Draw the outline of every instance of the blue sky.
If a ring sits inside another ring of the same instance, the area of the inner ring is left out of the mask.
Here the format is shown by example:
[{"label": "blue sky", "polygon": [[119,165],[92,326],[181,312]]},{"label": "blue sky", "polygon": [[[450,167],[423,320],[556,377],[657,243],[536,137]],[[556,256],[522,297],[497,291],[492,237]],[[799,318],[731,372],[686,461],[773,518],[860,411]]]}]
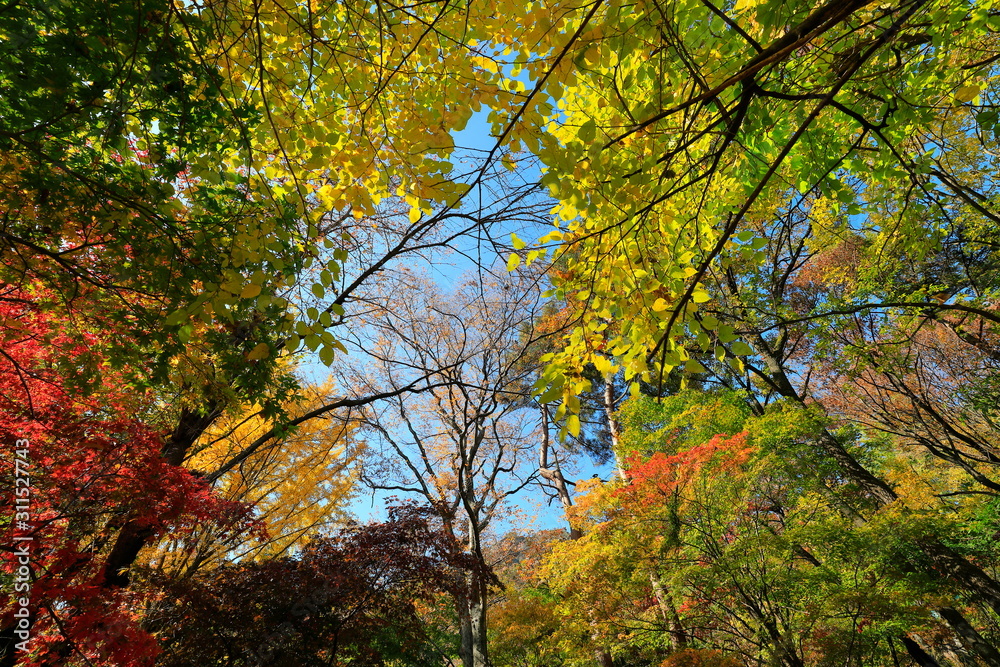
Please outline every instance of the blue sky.
[{"label": "blue sky", "polygon": [[[515,495],[511,503],[516,510],[511,518],[500,522],[494,528],[498,534],[512,529],[524,530],[557,528],[566,526],[559,503],[547,503],[545,497],[535,483]],[[484,109],[474,114],[464,129],[454,134],[456,149],[452,159],[457,169],[464,170],[480,166],[495,143],[486,120],[488,111]],[[451,256],[447,262],[432,262],[423,267],[428,275],[446,293],[460,281],[478,268],[472,259],[457,254]],[[360,520],[385,518],[385,500],[393,493],[379,492],[359,488],[359,492],[349,509]],[[574,461],[564,462],[563,469],[570,480],[585,479],[597,475],[607,480],[615,473],[611,465],[595,466],[584,454]],[[462,249],[494,271],[505,271],[506,257],[498,255],[492,247],[476,247],[475,239],[469,239],[467,246]],[[529,160],[521,160],[516,171],[510,173],[509,177],[520,183],[536,182],[541,175],[536,163]],[[300,368],[302,376],[312,381],[323,381],[329,370],[314,358]],[[515,232],[529,241],[545,233],[545,230],[512,229],[503,233]],[[470,194],[478,200],[477,205],[488,207],[492,203],[483,199],[490,196],[487,187]]]}]

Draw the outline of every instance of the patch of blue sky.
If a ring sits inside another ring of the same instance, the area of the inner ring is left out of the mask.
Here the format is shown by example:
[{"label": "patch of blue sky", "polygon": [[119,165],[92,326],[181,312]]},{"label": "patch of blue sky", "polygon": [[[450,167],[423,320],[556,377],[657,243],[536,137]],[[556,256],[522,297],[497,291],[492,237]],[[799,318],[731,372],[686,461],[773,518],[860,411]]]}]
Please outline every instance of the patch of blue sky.
[{"label": "patch of blue sky", "polygon": [[[496,125],[490,122],[490,111],[484,108],[472,115],[463,129],[452,134],[455,147],[450,159],[454,166],[453,175],[458,181],[473,184],[472,189],[464,196],[459,213],[484,217],[503,209],[506,195],[515,190],[547,210],[554,203],[536,186],[543,173],[538,160],[529,154],[507,155],[497,146]],[[488,233],[471,233],[456,239],[451,252],[433,259],[419,261],[420,268],[444,293],[478,272],[504,272],[511,233],[532,241],[547,232],[547,220],[537,224],[515,217],[490,229]],[[537,483],[531,483],[513,496],[509,502],[512,511],[508,517],[497,521],[493,531],[500,533],[516,529],[548,529],[565,527],[562,509],[558,504],[549,503]],[[361,521],[386,519],[386,508],[393,496],[405,499],[406,495],[396,491],[374,491],[360,487],[348,510]],[[610,479],[615,473],[612,464],[596,465],[585,454],[563,462],[563,469],[570,481],[595,477]],[[300,375],[311,382],[323,381],[329,371],[311,354],[311,359],[300,367]],[[524,70],[513,77],[512,66],[499,58],[501,68],[511,78],[521,81],[530,90],[533,84]]]}]

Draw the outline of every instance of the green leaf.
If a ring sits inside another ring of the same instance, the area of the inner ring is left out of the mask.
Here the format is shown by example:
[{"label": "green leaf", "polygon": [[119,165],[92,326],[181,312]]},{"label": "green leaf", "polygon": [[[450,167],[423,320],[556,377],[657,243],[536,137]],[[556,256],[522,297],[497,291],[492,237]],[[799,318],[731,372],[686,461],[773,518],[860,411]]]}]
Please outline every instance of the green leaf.
[{"label": "green leaf", "polygon": [[180,309],[170,314],[164,321],[164,324],[168,326],[173,326],[179,324],[185,320],[188,316],[186,309]]},{"label": "green leaf", "polygon": [[319,351],[319,357],[321,362],[328,367],[332,365],[335,357],[334,348],[330,345],[324,345]]},{"label": "green leaf", "polygon": [[742,341],[738,341],[732,344],[730,349],[733,354],[739,356],[747,356],[753,354],[753,349],[746,343]]},{"label": "green leaf", "polygon": [[705,373],[707,369],[699,362],[693,359],[689,359],[685,364],[684,368],[685,372],[690,373]]},{"label": "green leaf", "polygon": [[563,393],[563,385],[552,385],[545,390],[538,398],[538,402],[544,404],[551,403],[561,397]]},{"label": "green leaf", "polygon": [[979,86],[973,85],[966,85],[957,89],[955,96],[956,100],[963,103],[971,102],[974,99],[980,94],[981,90]]}]

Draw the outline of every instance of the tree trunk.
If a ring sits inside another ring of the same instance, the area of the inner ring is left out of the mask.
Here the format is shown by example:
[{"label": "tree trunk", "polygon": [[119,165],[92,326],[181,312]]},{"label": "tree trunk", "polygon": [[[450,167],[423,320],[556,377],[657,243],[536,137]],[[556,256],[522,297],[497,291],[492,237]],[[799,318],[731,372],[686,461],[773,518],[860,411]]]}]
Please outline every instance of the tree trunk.
[{"label": "tree trunk", "polygon": [[[471,571],[465,575],[465,595],[459,602],[459,612],[461,623],[461,656],[463,667],[490,667],[488,653],[487,632],[488,586],[480,571]],[[477,542],[478,536],[470,519],[468,542],[469,551],[478,557],[482,556]]]},{"label": "tree trunk", "polygon": [[[935,571],[992,608],[996,613],[1000,614],[1000,584],[980,568],[933,537],[916,544],[932,561]],[[878,510],[898,501],[898,496],[885,482],[874,475],[858,462],[828,430],[824,429],[820,435],[818,444],[838,465],[845,476],[865,491],[867,497],[873,501]],[[756,342],[759,354],[766,364],[774,388],[781,396],[791,399],[804,406],[805,402],[788,379],[780,362],[770,351],[765,340],[758,335]],[[953,627],[954,631],[961,635],[961,629]]]},{"label": "tree trunk", "polygon": [[[104,576],[100,583],[101,587],[127,587],[130,582],[128,571],[155,531],[130,518],[121,528],[104,566]],[[181,413],[175,430],[165,442],[161,451],[163,458],[172,465],[181,465],[194,443],[221,413],[221,405],[212,401],[203,414],[184,407]],[[0,667],[13,667],[17,661],[17,656],[12,643],[7,644],[6,639],[13,636],[14,624],[0,629]],[[77,567],[82,567],[86,561],[81,561]]]},{"label": "tree trunk", "polygon": [[[156,531],[133,519],[129,519],[122,528],[105,564],[103,586],[127,587],[130,581],[128,570],[134,563],[139,553]],[[164,444],[160,453],[169,465],[181,466],[190,449],[201,435],[215,420],[221,412],[220,405],[212,401],[203,414],[184,407],[174,431]]]},{"label": "tree trunk", "polygon": [[[556,490],[557,495],[565,513],[573,505],[568,486],[559,464],[557,456],[553,451],[553,465],[549,467],[549,452],[551,448],[551,440],[549,432],[549,415],[547,405],[541,406],[543,416],[542,431],[543,440],[539,452],[539,474],[551,483]],[[569,525],[569,535],[571,540],[579,539],[582,535],[582,531],[569,522],[567,513],[567,521]]]},{"label": "tree trunk", "polygon": [[476,592],[476,587],[483,588],[477,581],[479,575],[471,574],[466,577],[467,591],[467,596],[459,601],[460,629],[461,646],[460,651],[463,667],[491,667],[488,656],[487,633],[487,602],[485,595],[481,595]]},{"label": "tree trunk", "polygon": [[943,607],[936,610],[961,639],[967,648],[973,652],[989,667],[1000,667],[1000,653],[979,634],[968,622],[961,613],[951,607]]},{"label": "tree trunk", "polygon": [[611,440],[611,446],[617,472],[623,482],[628,482],[628,477],[620,457],[621,456],[620,449],[621,433],[620,426],[614,415],[616,409],[614,400],[613,387],[611,381],[606,381],[603,394],[603,408],[608,421]]},{"label": "tree trunk", "polygon": [[687,638],[672,599],[665,590],[657,574],[651,570],[649,576],[656,601],[668,629],[673,646],[671,650],[680,651],[687,647]]},{"label": "tree trunk", "polygon": [[[557,456],[553,453],[553,465],[549,467],[549,452],[551,448],[551,441],[549,433],[549,415],[547,406],[542,405],[543,421],[543,440],[539,454],[539,473],[555,487],[559,499],[565,511],[573,505],[567,484],[559,466]],[[599,667],[613,667],[613,659],[609,652],[599,647],[594,650],[595,659]],[[583,535],[582,531],[569,523],[569,536],[571,540],[579,540]],[[598,634],[596,630],[596,623],[591,617],[590,626],[594,628],[590,638],[598,645]],[[613,443],[616,443],[616,434],[617,425],[612,430]],[[607,398],[608,394],[606,389],[605,396],[605,406],[607,406]]]},{"label": "tree trunk", "polygon": [[901,640],[909,655],[919,667],[941,667],[939,663],[916,642],[908,636],[903,636]]},{"label": "tree trunk", "polygon": [[465,667],[489,667],[487,639],[487,602],[484,595],[477,595],[474,589],[468,601],[468,637],[466,652],[463,656],[463,663]]}]

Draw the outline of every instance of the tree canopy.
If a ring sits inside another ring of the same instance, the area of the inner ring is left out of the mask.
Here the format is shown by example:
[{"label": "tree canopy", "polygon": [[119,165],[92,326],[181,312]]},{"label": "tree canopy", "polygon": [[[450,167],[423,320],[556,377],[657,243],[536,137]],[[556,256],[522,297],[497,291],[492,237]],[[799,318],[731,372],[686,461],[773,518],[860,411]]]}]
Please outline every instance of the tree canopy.
[{"label": "tree canopy", "polygon": [[[0,665],[304,664],[625,665],[1000,665],[1000,472],[1000,254],[997,180],[1000,5],[990,0],[669,0],[395,1],[313,0],[14,0],[0,7],[0,419],[6,494]],[[567,531],[529,528],[520,521],[530,491],[556,506]],[[369,491],[396,509],[356,524],[350,501]],[[334,581],[341,588],[296,611],[293,601]],[[592,457],[594,479],[572,480]]]}]

